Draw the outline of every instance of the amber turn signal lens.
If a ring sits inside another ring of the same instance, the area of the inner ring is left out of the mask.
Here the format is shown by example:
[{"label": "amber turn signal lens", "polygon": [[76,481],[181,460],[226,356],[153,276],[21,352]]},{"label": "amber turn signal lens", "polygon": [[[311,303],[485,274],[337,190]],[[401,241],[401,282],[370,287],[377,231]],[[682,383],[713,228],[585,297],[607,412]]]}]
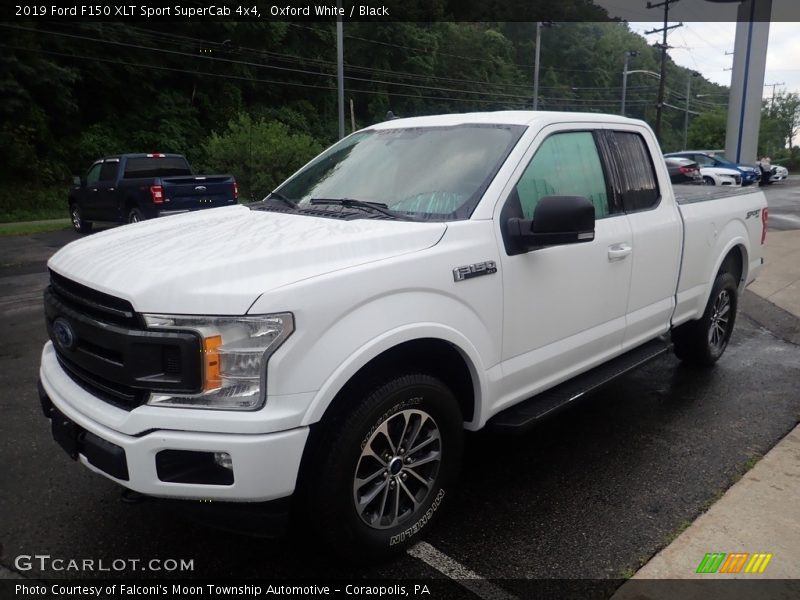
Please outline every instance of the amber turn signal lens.
[{"label": "amber turn signal lens", "polygon": [[214,390],[220,388],[222,384],[220,373],[220,358],[217,349],[222,343],[222,339],[220,335],[216,335],[203,338],[203,348],[205,368],[204,373],[204,391]]}]

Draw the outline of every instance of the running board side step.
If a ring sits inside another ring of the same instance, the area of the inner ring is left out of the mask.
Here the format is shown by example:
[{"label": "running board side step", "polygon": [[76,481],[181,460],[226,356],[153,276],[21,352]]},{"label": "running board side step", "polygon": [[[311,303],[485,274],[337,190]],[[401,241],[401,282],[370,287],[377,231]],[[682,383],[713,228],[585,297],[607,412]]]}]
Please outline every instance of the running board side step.
[{"label": "running board side step", "polygon": [[486,430],[505,433],[523,433],[537,424],[543,419],[552,415],[581,397],[601,387],[616,378],[654,359],[671,350],[672,346],[667,335],[640,346],[542,393],[502,411],[490,418]]}]

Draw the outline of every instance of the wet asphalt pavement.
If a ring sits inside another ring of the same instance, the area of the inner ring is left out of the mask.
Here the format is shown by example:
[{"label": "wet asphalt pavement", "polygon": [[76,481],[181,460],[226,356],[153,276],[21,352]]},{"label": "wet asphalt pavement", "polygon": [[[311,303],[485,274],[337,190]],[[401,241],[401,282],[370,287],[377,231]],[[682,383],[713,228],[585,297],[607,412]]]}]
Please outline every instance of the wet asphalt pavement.
[{"label": "wet asphalt pavement", "polygon": [[[800,421],[800,331],[798,320],[747,292],[743,299],[733,340],[720,364],[709,372],[685,368],[670,354],[616,381],[521,437],[505,437],[481,433],[469,435],[460,486],[437,528],[426,539],[435,549],[514,594],[518,578],[619,578],[630,574],[672,539]],[[18,554],[45,554],[66,558],[194,559],[194,571],[180,576],[203,578],[303,578],[345,577],[382,579],[443,577],[429,565],[407,554],[390,563],[358,569],[344,568],[309,551],[308,542],[254,539],[200,527],[153,503],[123,504],[118,486],[71,461],[50,437],[49,425],[40,412],[36,390],[39,353],[46,337],[41,311],[41,290],[45,283],[44,262],[50,253],[77,235],[68,231],[0,239],[0,326],[4,332],[0,360],[0,564],[11,569]],[[788,198],[786,213],[795,214],[796,187],[788,186],[777,193]],[[29,577],[87,576],[34,569],[23,574]],[[159,573],[120,572],[102,575],[121,578],[159,577]]]}]

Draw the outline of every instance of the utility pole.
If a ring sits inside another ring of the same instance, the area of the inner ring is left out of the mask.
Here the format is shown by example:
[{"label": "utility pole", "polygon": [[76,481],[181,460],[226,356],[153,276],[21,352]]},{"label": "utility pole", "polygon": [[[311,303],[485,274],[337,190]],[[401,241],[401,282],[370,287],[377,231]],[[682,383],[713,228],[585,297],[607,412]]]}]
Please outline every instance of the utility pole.
[{"label": "utility pole", "polygon": [[536,26],[535,57],[534,76],[533,99],[533,109],[534,111],[538,110],[538,95],[539,80],[540,58],[541,32],[541,22],[537,21]]},{"label": "utility pole", "polygon": [[537,20],[536,27],[535,56],[534,67],[533,107],[533,111],[538,110],[539,98],[539,82],[540,62],[541,30],[542,26],[550,27],[553,23],[549,21],[542,22]]},{"label": "utility pole", "polygon": [[683,136],[683,144],[682,149],[687,150],[688,129],[689,121],[691,89],[691,83],[693,78],[700,75],[696,72],[692,72],[690,76],[687,77],[687,81],[685,111],[685,116]]},{"label": "utility pole", "polygon": [[628,72],[629,60],[632,57],[638,56],[639,52],[637,51],[626,51],[625,53],[623,73],[622,91],[621,114],[623,116],[625,116],[626,110],[626,103],[627,81]]},{"label": "utility pole", "polygon": [[647,9],[664,7],[663,27],[644,32],[646,36],[653,33],[663,33],[662,43],[658,45],[661,49],[660,82],[656,110],[655,136],[661,141],[661,128],[665,89],[666,73],[666,63],[667,51],[669,47],[667,43],[667,37],[668,31],[682,26],[682,23],[671,26],[668,26],[668,15],[670,5],[680,0],[663,0],[665,1],[655,4],[648,2]]},{"label": "utility pole", "polygon": [[774,113],[774,107],[775,93],[776,87],[781,85],[785,85],[785,82],[780,82],[778,83],[764,84],[764,87],[772,87],[772,92],[770,104],[770,114]]},{"label": "utility pole", "polygon": [[[341,15],[336,20],[337,44],[337,72],[338,104],[338,117],[339,139],[345,138],[344,80],[343,67],[343,25]],[[337,5],[340,10],[337,12],[341,13],[341,0],[338,0]]]}]

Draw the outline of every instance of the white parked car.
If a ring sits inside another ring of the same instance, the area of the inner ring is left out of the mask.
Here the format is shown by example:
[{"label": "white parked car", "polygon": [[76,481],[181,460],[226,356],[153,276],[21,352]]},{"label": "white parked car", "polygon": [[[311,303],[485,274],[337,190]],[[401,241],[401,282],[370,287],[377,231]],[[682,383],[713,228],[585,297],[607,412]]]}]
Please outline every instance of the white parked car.
[{"label": "white parked car", "polygon": [[778,181],[782,181],[787,179],[789,174],[788,169],[782,166],[773,166],[770,181],[774,182]]},{"label": "white parked car", "polygon": [[[248,503],[258,511],[249,525],[292,515],[314,541],[341,555],[376,557],[403,550],[423,536],[454,496],[465,430],[523,431],[592,389],[671,349],[685,362],[710,367],[723,355],[734,327],[738,296],[761,270],[768,208],[764,192],[695,186],[676,193],[653,131],[643,121],[592,113],[509,111],[409,118],[378,124],[346,137],[307,164],[262,202],[194,212],[123,226],[73,242],[51,257],[44,303],[49,338],[41,357],[39,397],[56,441],[80,464],[142,495],[196,501],[185,505],[241,511]],[[626,444],[624,439],[608,439],[610,448]]]},{"label": "white parked car", "polygon": [[736,187],[741,186],[742,180],[741,172],[735,169],[724,168],[720,167],[701,167],[700,172],[706,185],[727,186]]}]

